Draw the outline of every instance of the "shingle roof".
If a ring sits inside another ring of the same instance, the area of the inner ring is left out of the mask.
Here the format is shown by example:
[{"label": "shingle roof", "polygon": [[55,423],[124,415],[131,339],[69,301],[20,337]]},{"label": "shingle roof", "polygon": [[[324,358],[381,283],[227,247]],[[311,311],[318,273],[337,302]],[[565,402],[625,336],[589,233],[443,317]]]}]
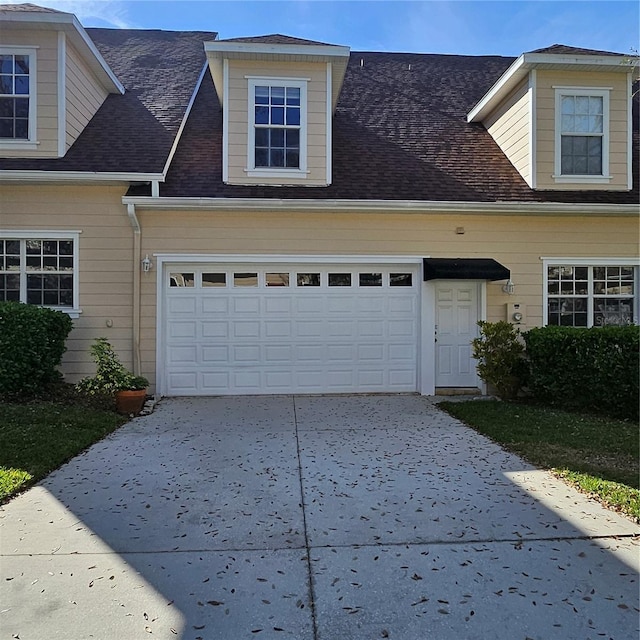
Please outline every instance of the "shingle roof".
[{"label": "shingle roof", "polygon": [[7,5],[3,4],[0,4],[0,12],[15,12],[50,13],[65,13],[60,11],[53,9],[36,5],[29,3],[25,3],[21,4],[11,4]]},{"label": "shingle roof", "polygon": [[0,169],[68,171],[132,172],[154,173],[162,171],[206,60],[202,41],[216,39],[216,32],[184,32],[149,30],[97,29],[85,29],[126,90],[125,95],[110,95],[71,148],[63,158],[47,159],[0,159]]},{"label": "shingle roof", "polygon": [[[515,58],[352,52],[333,123],[333,183],[328,187],[281,187],[225,185],[222,181],[222,113],[209,74],[205,77],[165,182],[161,187],[161,196],[300,199],[366,199],[488,202],[505,201],[532,201],[638,203],[638,188],[631,192],[587,191],[532,191],[481,124],[467,124],[466,114],[513,62]],[[635,172],[637,176],[637,131]],[[130,194],[139,194],[141,190],[132,189]]]},{"label": "shingle roof", "polygon": [[269,35],[246,37],[239,37],[220,40],[217,42],[226,42],[268,44],[301,45],[322,45],[326,47],[327,43],[299,38],[280,34],[269,34]]},{"label": "shingle roof", "polygon": [[624,56],[625,54],[599,50],[581,48],[560,44],[554,44],[544,48],[534,50],[527,53],[540,53],[563,54],[586,55],[595,56],[593,55],[602,56]]}]

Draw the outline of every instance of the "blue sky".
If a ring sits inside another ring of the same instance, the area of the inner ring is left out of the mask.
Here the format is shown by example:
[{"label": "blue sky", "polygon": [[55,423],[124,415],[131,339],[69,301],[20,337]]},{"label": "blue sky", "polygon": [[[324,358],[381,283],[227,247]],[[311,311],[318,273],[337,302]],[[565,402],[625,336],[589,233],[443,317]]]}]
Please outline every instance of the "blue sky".
[{"label": "blue sky", "polygon": [[640,48],[640,5],[638,1],[527,0],[505,1],[483,0],[470,1],[460,0],[358,0],[354,1],[308,0],[277,1],[265,0],[21,0],[75,13],[84,26],[218,31],[220,38],[278,33],[349,46],[354,50],[396,51],[479,55],[492,54],[515,56],[523,52],[557,43],[626,53]]}]

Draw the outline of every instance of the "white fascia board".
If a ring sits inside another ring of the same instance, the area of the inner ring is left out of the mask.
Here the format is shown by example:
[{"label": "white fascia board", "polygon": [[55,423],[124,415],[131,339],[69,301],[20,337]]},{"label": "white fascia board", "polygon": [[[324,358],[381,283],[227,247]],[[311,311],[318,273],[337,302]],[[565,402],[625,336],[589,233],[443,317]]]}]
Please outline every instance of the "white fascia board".
[{"label": "white fascia board", "polygon": [[50,13],[46,12],[0,12],[0,22],[9,23],[19,23],[48,26],[66,31],[73,43],[85,56],[90,53],[90,59],[87,60],[94,71],[110,91],[124,94],[125,89],[108,65],[81,24],[73,14],[61,12]]},{"label": "white fascia board", "polygon": [[560,65],[574,66],[578,69],[582,67],[598,67],[603,71],[609,71],[628,72],[628,65],[623,64],[624,56],[600,56],[541,53],[525,53],[520,56],[503,74],[467,115],[467,122],[478,122],[483,120],[508,94],[527,74],[531,69],[549,67]]},{"label": "white fascia board", "polygon": [[238,54],[260,54],[283,55],[336,57],[349,57],[350,53],[350,48],[345,46],[333,45],[304,45],[234,42],[212,41],[204,43],[205,52],[215,54],[233,53]]},{"label": "white fascia board", "polygon": [[31,183],[78,182],[123,182],[125,183],[138,182],[164,181],[165,176],[161,173],[136,173],[102,172],[56,171],[1,170],[0,171],[0,182],[27,182]]},{"label": "white fascia board", "polygon": [[526,74],[528,70],[524,68],[525,60],[525,56],[521,55],[502,75],[490,89],[467,115],[467,122],[474,122],[481,121],[488,112],[494,103],[498,102],[505,97]]},{"label": "white fascia board", "polygon": [[172,147],[168,156],[163,170],[163,174],[166,175],[174,156],[194,103],[203,79],[208,68],[208,63],[205,62],[184,114],[178,131],[174,139]]},{"label": "white fascia board", "polygon": [[578,215],[591,214],[637,216],[638,205],[596,203],[592,204],[576,203],[564,203],[498,202],[492,203],[462,202],[365,200],[261,199],[221,198],[153,198],[136,196],[132,197],[124,196],[122,200],[124,205],[132,204],[139,208],[147,210],[193,210],[260,211],[334,212],[339,213],[350,212],[438,214],[442,213],[504,215]]}]

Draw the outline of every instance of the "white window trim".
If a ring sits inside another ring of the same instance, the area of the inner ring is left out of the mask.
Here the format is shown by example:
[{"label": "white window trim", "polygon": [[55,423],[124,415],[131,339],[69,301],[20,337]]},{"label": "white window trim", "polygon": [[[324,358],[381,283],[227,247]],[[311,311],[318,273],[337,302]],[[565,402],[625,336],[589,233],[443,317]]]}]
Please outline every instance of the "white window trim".
[{"label": "white window trim", "polygon": [[29,136],[27,140],[6,139],[0,138],[0,149],[7,150],[37,150],[39,144],[37,138],[37,47],[29,46],[0,46],[0,54],[9,55],[29,55]]},{"label": "white window trim", "polygon": [[[82,231],[72,231],[10,230],[0,229],[0,239],[5,240],[73,240],[73,307],[45,306],[51,309],[61,311],[66,313],[72,318],[78,318],[83,311],[79,306],[79,238]],[[26,291],[26,272],[21,269],[20,273],[21,283],[21,299]]]},{"label": "white window trim", "polygon": [[[246,76],[248,83],[248,127],[247,150],[247,166],[245,170],[248,177],[269,178],[290,178],[305,179],[308,173],[307,161],[307,78],[289,78]],[[254,105],[255,87],[260,85],[294,87],[300,89],[300,144],[299,159],[300,165],[299,169],[281,168],[255,167],[255,114]]]},{"label": "white window trim", "polygon": [[[609,163],[610,129],[609,123],[610,113],[610,88],[606,87],[554,87],[555,93],[555,164],[553,177],[556,183],[561,184],[573,183],[580,184],[609,184],[612,178],[609,174]],[[602,175],[577,175],[561,173],[561,143],[562,131],[561,124],[562,120],[561,103],[562,96],[586,96],[601,97],[603,101],[602,165]]]},{"label": "white window trim", "polygon": [[[635,268],[634,281],[634,300],[633,298],[634,317],[640,321],[640,258],[631,258],[627,257],[619,258],[593,258],[541,257],[540,259],[543,263],[543,326],[548,326],[548,304],[549,300],[548,287],[548,267],[552,265],[581,266],[593,267],[600,266],[623,266]],[[588,299],[588,318],[590,322],[592,315],[593,293],[591,289],[587,295]]]}]

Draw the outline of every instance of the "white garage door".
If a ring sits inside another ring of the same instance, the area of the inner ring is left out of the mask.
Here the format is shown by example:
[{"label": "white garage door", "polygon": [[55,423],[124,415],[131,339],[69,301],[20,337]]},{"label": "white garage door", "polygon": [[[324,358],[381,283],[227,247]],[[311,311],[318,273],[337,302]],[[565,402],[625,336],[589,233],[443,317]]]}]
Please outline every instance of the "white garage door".
[{"label": "white garage door", "polygon": [[168,395],[189,395],[412,391],[417,390],[418,270],[412,265],[239,265],[167,265],[164,275],[163,333],[164,355],[164,393]]}]

